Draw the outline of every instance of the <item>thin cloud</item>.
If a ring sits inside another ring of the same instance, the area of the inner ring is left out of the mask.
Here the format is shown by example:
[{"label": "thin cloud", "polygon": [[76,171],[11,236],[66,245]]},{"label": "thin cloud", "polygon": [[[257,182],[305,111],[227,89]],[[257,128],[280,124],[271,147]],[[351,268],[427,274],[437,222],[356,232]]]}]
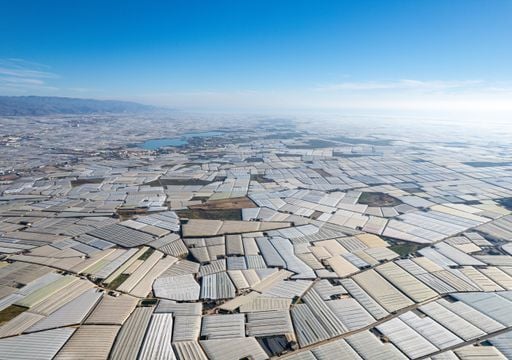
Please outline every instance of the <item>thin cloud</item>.
[{"label": "thin cloud", "polygon": [[16,77],[1,77],[1,79],[6,83],[17,84],[24,85],[22,84],[29,85],[44,85],[44,81],[39,79],[28,78]]},{"label": "thin cloud", "polygon": [[466,89],[480,86],[484,83],[479,80],[446,81],[437,80],[427,81],[408,79],[400,79],[402,80],[390,81],[377,81],[355,82],[345,82],[320,86],[314,89],[317,91],[363,91],[386,90],[415,90],[434,91],[456,89]]},{"label": "thin cloud", "polygon": [[58,78],[57,74],[48,71],[49,67],[45,65],[32,62],[21,59],[9,58],[4,59],[0,59],[0,89],[18,92],[16,93],[47,91],[54,91],[58,89],[47,82],[50,80]]},{"label": "thin cloud", "polygon": [[[80,96],[95,97],[103,97],[109,94],[105,94],[105,90],[96,88],[76,87],[68,87],[70,88],[65,88],[61,89],[61,93],[62,92],[67,96],[75,96],[82,97]],[[114,94],[111,94],[110,97],[114,97]]]}]

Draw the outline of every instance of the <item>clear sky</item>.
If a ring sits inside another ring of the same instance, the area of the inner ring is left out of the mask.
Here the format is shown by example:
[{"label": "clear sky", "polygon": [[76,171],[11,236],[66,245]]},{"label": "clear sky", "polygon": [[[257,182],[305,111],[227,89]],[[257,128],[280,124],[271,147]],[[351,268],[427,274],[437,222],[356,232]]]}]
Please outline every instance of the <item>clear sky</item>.
[{"label": "clear sky", "polygon": [[274,110],[391,111],[436,111],[447,114],[456,111],[491,113],[512,113],[512,0],[344,0],[316,1],[245,0],[177,1],[15,0],[0,0],[0,95],[48,95],[124,99],[185,109],[270,111]]}]

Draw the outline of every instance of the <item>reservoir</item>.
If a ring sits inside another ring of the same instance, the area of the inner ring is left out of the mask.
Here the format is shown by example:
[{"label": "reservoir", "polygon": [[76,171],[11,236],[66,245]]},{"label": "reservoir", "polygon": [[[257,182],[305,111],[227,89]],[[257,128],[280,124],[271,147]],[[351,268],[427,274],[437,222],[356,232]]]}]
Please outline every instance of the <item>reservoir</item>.
[{"label": "reservoir", "polygon": [[186,133],[179,137],[169,138],[153,139],[147,140],[138,146],[144,149],[151,150],[156,150],[163,147],[179,147],[188,144],[189,139],[197,137],[211,137],[223,135],[224,133],[220,131],[209,131],[205,132]]}]

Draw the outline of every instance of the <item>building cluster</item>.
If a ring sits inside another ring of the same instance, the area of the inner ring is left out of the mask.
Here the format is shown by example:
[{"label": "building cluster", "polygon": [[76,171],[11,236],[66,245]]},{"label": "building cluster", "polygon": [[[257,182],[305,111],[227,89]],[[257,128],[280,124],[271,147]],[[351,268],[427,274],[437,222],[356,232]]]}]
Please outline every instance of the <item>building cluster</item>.
[{"label": "building cluster", "polygon": [[[226,360],[283,358],[292,360],[379,359],[512,359],[512,162],[506,143],[490,145],[482,140],[461,144],[428,134],[396,133],[386,128],[372,129],[381,135],[348,136],[345,130],[319,130],[311,124],[260,120],[233,130],[222,126],[223,135],[192,141],[188,146],[151,150],[128,147],[158,132],[155,128],[137,137],[129,122],[118,130],[95,118],[85,119],[83,128],[102,126],[114,133],[110,149],[102,135],[86,149],[91,133],[83,138],[55,140],[53,155],[46,151],[24,153],[25,162],[6,156],[23,152],[16,143],[26,141],[29,149],[36,149],[40,140],[20,137],[13,129],[2,145],[5,176],[0,183],[0,359],[129,359]],[[34,133],[57,125],[46,120],[33,121]]]}]

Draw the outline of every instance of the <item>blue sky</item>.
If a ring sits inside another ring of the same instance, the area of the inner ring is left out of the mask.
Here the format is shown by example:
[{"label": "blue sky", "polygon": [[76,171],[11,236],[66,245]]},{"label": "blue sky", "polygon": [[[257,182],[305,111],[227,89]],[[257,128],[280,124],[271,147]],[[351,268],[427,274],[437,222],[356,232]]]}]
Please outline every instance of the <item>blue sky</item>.
[{"label": "blue sky", "polygon": [[24,95],[28,94],[125,99],[185,109],[240,110],[300,110],[419,111],[436,110],[447,113],[474,109],[493,113],[512,110],[512,0],[407,0],[255,1],[98,1],[94,0],[54,1],[0,0],[2,11],[0,26],[0,95]]}]

